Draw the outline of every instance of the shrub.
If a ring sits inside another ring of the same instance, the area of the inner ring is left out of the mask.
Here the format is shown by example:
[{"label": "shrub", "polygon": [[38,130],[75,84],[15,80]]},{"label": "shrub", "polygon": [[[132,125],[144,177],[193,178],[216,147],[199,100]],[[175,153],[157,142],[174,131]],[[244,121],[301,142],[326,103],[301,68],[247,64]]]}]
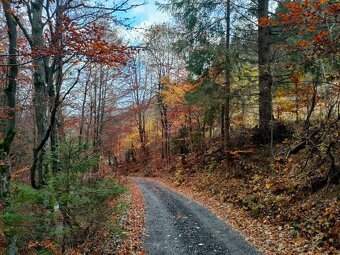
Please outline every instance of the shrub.
[{"label": "shrub", "polygon": [[44,188],[36,190],[25,184],[11,183],[11,193],[8,206],[0,218],[0,225],[9,240],[14,236],[20,252],[27,253],[33,249],[36,254],[54,254],[56,249],[64,253],[71,249],[75,249],[82,253],[100,253],[114,232],[119,230],[118,225],[113,219],[113,215],[118,212],[116,204],[108,204],[111,198],[118,198],[127,188],[119,185],[117,180],[94,176],[89,173],[97,163],[97,158],[90,155],[89,145],[75,141],[66,141],[60,145],[60,152],[59,171],[50,175]]}]

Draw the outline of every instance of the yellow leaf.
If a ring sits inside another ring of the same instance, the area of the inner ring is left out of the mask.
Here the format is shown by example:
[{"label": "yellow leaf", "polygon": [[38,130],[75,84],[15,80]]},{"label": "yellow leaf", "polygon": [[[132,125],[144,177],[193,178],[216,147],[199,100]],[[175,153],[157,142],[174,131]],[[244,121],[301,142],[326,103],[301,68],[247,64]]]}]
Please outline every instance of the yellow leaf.
[{"label": "yellow leaf", "polygon": [[266,183],[265,186],[268,190],[269,189],[273,186],[273,183]]}]

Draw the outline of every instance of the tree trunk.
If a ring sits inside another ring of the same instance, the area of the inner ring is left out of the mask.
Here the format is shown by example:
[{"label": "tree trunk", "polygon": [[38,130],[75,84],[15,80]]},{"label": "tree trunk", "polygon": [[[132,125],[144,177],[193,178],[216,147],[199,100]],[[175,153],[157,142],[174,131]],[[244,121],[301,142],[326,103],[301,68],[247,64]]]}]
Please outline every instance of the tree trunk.
[{"label": "tree trunk", "polygon": [[162,76],[160,74],[159,76],[158,95],[158,104],[160,112],[161,117],[162,131],[162,158],[165,159],[167,163],[170,163],[170,152],[169,135],[169,131],[168,114],[168,110],[166,104],[163,102],[161,94],[162,88],[163,90],[162,85],[160,81]]},{"label": "tree trunk", "polygon": [[161,109],[161,120],[163,132],[162,131],[163,137],[163,142],[164,158],[168,164],[170,162],[170,158],[169,139],[169,126],[168,119],[167,108],[162,102]]},{"label": "tree trunk", "polygon": [[[7,199],[10,191],[9,188],[11,175],[10,160],[10,148],[15,135],[16,117],[15,106],[16,108],[16,92],[18,71],[17,54],[17,25],[13,17],[10,13],[12,1],[3,1],[2,3],[6,20],[8,31],[9,46],[8,51],[9,55],[8,62],[7,83],[5,89],[5,114],[6,118],[4,119],[5,123],[4,137],[0,144],[0,203],[4,201],[4,208],[9,207],[9,202]],[[12,234],[7,232],[5,233],[8,245],[7,250],[7,254],[14,255],[18,253],[18,249],[16,243],[16,234]]]},{"label": "tree trunk", "polygon": [[299,121],[299,94],[298,81],[296,81],[295,84],[295,107],[296,123],[300,122]]},{"label": "tree trunk", "polygon": [[[44,60],[40,58],[37,58],[33,61],[34,65],[33,78],[34,92],[34,96],[33,101],[35,112],[35,118],[37,130],[37,144],[40,144],[44,137],[46,133],[47,129],[46,122],[47,124],[47,93],[45,71]],[[43,3],[39,0],[33,1],[31,6],[32,12],[32,50],[40,50],[44,47],[43,42],[43,32],[42,11]],[[31,168],[31,181],[32,187],[37,188],[43,184],[44,180],[44,164],[45,146],[38,152],[38,161],[35,168]],[[38,179],[36,179],[36,174],[38,174]]]},{"label": "tree trunk", "polygon": [[[52,126],[50,138],[51,144],[50,143],[52,159],[51,165],[52,171],[53,173],[57,173],[60,169],[59,160],[59,151],[58,122],[58,111],[59,111],[61,107],[59,105],[56,110],[56,117],[55,115],[56,120],[53,122],[53,126]],[[56,83],[56,88],[60,88],[62,84],[63,73],[62,75],[62,62],[61,58],[58,57],[58,65]],[[54,106],[53,102],[56,96],[55,91],[54,92],[50,97],[51,106],[50,107],[50,111],[51,113]]]},{"label": "tree trunk", "polygon": [[[98,123],[100,112],[99,113],[100,107],[100,86],[101,81],[98,82],[98,78],[101,79],[101,74],[99,73],[99,78],[98,76],[98,72],[100,72],[97,67],[96,73],[95,71],[94,86],[93,88],[94,90],[93,100],[94,98],[93,107],[93,128],[92,141],[93,151],[94,155],[98,155],[98,135],[99,123]],[[93,169],[93,171],[99,171],[99,161]]]},{"label": "tree trunk", "polygon": [[138,127],[140,140],[141,146],[141,153],[142,159],[145,163],[147,160],[146,144],[146,140],[145,123],[145,115],[143,111],[140,111],[138,114],[138,123],[139,121]]},{"label": "tree trunk", "polygon": [[230,6],[230,0],[227,0],[226,19],[226,27],[225,48],[225,91],[224,112],[224,131],[223,144],[225,148],[228,144],[230,139],[230,97],[231,75],[231,71],[230,54],[230,15],[231,11]]},{"label": "tree trunk", "polygon": [[91,68],[89,74],[89,75],[87,79],[85,84],[85,88],[83,98],[81,111],[81,115],[79,127],[79,139],[78,137],[79,143],[80,143],[83,138],[84,125],[85,121],[85,108],[86,104],[87,96],[90,80],[91,72]]},{"label": "tree trunk", "polygon": [[99,72],[99,85],[98,89],[96,93],[97,95],[97,102],[96,117],[95,121],[96,123],[95,128],[96,126],[95,135],[95,139],[94,144],[95,144],[94,148],[97,153],[99,152],[100,144],[100,125],[101,113],[102,97],[103,79],[103,67],[104,66],[100,65]]},{"label": "tree trunk", "polygon": [[225,118],[226,120],[225,115],[225,103],[224,101],[221,107],[221,117],[220,115],[221,119],[221,138],[222,146],[224,146],[225,138],[226,134],[225,136]]},{"label": "tree trunk", "polygon": [[[270,138],[270,128],[272,113],[272,96],[271,92],[272,88],[272,77],[270,67],[270,46],[269,42],[270,32],[270,28],[267,26],[258,26],[258,55],[259,77],[259,117],[260,143],[265,144],[269,142]],[[259,0],[258,5],[258,18],[259,22],[262,18],[268,18],[268,10],[269,0]]]},{"label": "tree trunk", "polygon": [[101,87],[101,100],[100,117],[99,124],[98,145],[99,147],[102,146],[102,135],[104,130],[106,105],[106,100],[108,87],[109,73],[108,69],[104,69],[106,70],[103,70],[103,75],[105,75],[105,80],[104,78],[102,83],[103,83]]},{"label": "tree trunk", "polygon": [[15,21],[9,11],[7,11],[11,9],[11,1],[4,1],[2,2],[6,20],[8,31],[9,46],[8,73],[7,82],[5,90],[5,109],[7,118],[5,120],[5,126],[6,128],[3,140],[0,143],[0,201],[5,199],[9,195],[10,173],[10,168],[9,159],[10,147],[14,138],[15,133],[16,119],[16,114],[15,110],[16,102],[16,97],[17,77],[18,73],[17,56],[17,26]]},{"label": "tree trunk", "polygon": [[307,116],[305,121],[305,125],[307,128],[310,124],[310,119],[312,115],[314,110],[317,103],[317,93],[320,76],[320,68],[322,68],[318,66],[317,72],[313,82],[313,93],[312,100],[311,104],[310,109],[307,114]]},{"label": "tree trunk", "polygon": [[91,138],[91,134],[92,134],[91,130],[93,125],[93,112],[94,106],[92,90],[89,91],[91,91],[90,96],[90,107],[89,118],[89,122],[87,127],[86,138],[86,142],[90,144]]},{"label": "tree trunk", "polygon": [[[63,80],[63,64],[62,55],[58,55],[54,60],[51,69],[46,62],[45,68],[50,74],[48,77],[49,92],[50,102],[50,114],[54,106],[54,102],[56,97],[56,89],[60,90]],[[59,124],[58,113],[62,106],[58,106],[56,110],[57,111],[55,115],[56,119],[53,123],[50,138],[51,144],[50,143],[52,159],[51,165],[52,171],[54,173],[60,171],[59,158],[59,133],[58,126]],[[62,41],[61,18],[63,15],[64,9],[61,5],[60,0],[56,0],[56,28],[55,35],[53,39],[54,46],[62,52]],[[54,71],[56,68],[56,73],[55,84],[54,81]],[[56,67],[54,67],[54,62]]]}]

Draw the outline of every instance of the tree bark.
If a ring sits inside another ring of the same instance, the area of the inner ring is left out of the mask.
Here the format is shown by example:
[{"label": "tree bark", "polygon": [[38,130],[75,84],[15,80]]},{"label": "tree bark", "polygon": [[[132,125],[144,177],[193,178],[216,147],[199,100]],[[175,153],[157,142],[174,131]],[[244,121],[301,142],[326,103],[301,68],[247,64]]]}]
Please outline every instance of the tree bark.
[{"label": "tree bark", "polygon": [[[63,61],[62,59],[63,57],[60,53],[54,60],[52,66],[50,67],[45,63],[45,70],[48,70],[49,75],[48,78],[49,91],[50,103],[50,113],[51,113],[54,105],[53,103],[56,96],[56,90],[60,89],[62,85],[63,79]],[[59,132],[58,128],[59,124],[58,113],[61,107],[56,108],[56,119],[53,124],[50,137],[51,145],[50,143],[51,150],[52,160],[51,164],[52,172],[56,173],[60,171],[59,158]],[[61,20],[62,15],[63,17],[64,9],[62,5],[60,0],[56,0],[56,30],[54,34],[53,43],[56,48],[62,51],[62,38],[61,25],[62,27]],[[54,70],[56,70],[56,77],[54,83]]]},{"label": "tree bark", "polygon": [[81,112],[81,117],[79,127],[79,139],[78,137],[79,143],[80,143],[83,138],[84,125],[85,121],[85,108],[87,99],[87,95],[91,78],[91,69],[90,69],[88,77],[85,84],[85,88],[84,92],[82,105]]},{"label": "tree bark", "polygon": [[[16,119],[16,94],[18,70],[17,55],[17,25],[13,17],[9,11],[11,8],[12,0],[2,2],[8,30],[8,38],[9,42],[8,51],[9,55],[8,62],[7,83],[5,89],[5,104],[4,106],[6,118],[4,119],[5,123],[4,137],[0,144],[0,203],[3,202],[6,209],[10,206],[8,198],[10,192],[9,188],[11,175],[10,160],[10,148],[15,135]],[[7,247],[7,254],[14,255],[18,253],[18,249],[16,244],[17,240],[16,234],[5,232],[8,246]]]},{"label": "tree bark", "polygon": [[305,122],[305,126],[308,127],[310,124],[310,119],[312,115],[316,105],[317,101],[317,93],[318,87],[320,76],[320,68],[322,68],[318,66],[317,72],[313,82],[313,93],[312,100],[311,104],[310,109],[308,112]]},{"label": "tree bark", "polygon": [[[58,122],[59,122],[58,117],[58,113],[61,107],[59,105],[56,109],[55,121],[53,121],[53,126],[52,126],[50,138],[51,144],[50,143],[51,149],[52,160],[51,164],[52,172],[56,173],[61,170],[60,169],[59,160],[59,151]],[[61,88],[62,84],[63,75],[62,72],[62,61],[61,57],[58,57],[57,72],[56,83],[56,89]],[[50,112],[52,112],[54,106],[53,103],[55,99],[56,95],[55,90],[53,94],[53,95],[50,96],[50,101],[52,105],[50,107]]]},{"label": "tree bark", "polygon": [[230,4],[230,0],[227,0],[226,17],[226,27],[225,48],[225,91],[224,112],[224,131],[223,144],[226,149],[230,139],[230,99],[231,73],[230,52],[230,17],[231,11]]},{"label": "tree bark", "polygon": [[[258,26],[258,56],[259,78],[259,117],[260,143],[265,144],[269,143],[270,137],[270,129],[272,113],[272,77],[270,67],[270,45],[269,41],[270,33],[270,28],[267,26]],[[258,0],[258,19],[259,21],[264,18],[268,18],[269,0]]]},{"label": "tree bark", "polygon": [[[41,58],[35,58],[34,63],[33,79],[34,91],[34,96],[33,101],[35,112],[35,116],[37,131],[37,144],[40,144],[44,137],[46,133],[47,129],[46,122],[47,124],[47,99],[48,97],[47,92],[45,71],[44,60]],[[32,4],[31,8],[32,12],[32,50],[35,51],[42,50],[44,46],[43,43],[43,30],[42,13],[43,3],[39,0],[35,0]],[[38,161],[35,168],[31,168],[31,183],[32,187],[37,188],[43,184],[44,180],[44,157],[46,149],[44,144],[42,149],[38,153]],[[38,174],[38,179],[36,178]]]},{"label": "tree bark", "polygon": [[13,17],[9,12],[11,8],[11,0],[2,2],[6,20],[8,31],[9,47],[8,51],[9,55],[8,62],[8,75],[7,82],[5,90],[5,107],[6,117],[5,122],[6,130],[4,130],[4,137],[0,144],[0,201],[6,199],[9,193],[10,175],[10,168],[9,159],[10,147],[15,136],[16,116],[15,108],[16,106],[16,97],[17,77],[18,73],[17,52],[17,25]]},{"label": "tree bark", "polygon": [[161,89],[161,85],[159,85],[159,107],[161,116],[162,132],[162,146],[162,158],[166,160],[167,163],[170,163],[170,153],[169,134],[169,127],[168,118],[167,107],[162,100],[160,93]]}]

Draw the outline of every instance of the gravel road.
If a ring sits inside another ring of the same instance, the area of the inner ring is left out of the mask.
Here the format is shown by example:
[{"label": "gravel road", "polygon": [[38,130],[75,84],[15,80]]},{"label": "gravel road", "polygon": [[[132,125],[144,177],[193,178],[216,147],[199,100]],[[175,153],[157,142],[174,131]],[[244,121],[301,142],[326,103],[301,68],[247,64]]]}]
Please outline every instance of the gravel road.
[{"label": "gravel road", "polygon": [[202,206],[160,185],[144,180],[135,180],[135,183],[141,188],[146,204],[146,230],[144,247],[148,250],[150,255],[182,255],[199,254],[204,255],[217,254],[221,254],[225,255],[230,254],[235,255],[260,254],[238,234],[208,210]]}]

